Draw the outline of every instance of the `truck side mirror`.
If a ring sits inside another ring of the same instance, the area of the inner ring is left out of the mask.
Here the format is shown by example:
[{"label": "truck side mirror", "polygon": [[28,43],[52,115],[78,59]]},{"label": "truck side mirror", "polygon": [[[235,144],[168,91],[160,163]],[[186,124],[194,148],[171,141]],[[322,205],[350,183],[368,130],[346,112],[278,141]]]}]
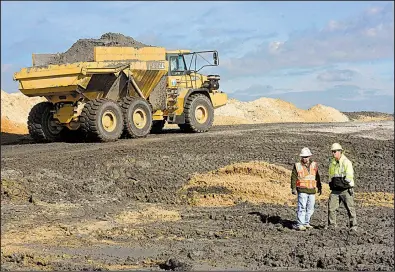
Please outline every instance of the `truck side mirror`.
[{"label": "truck side mirror", "polygon": [[218,65],[218,56],[217,52],[214,52],[213,55],[214,65]]}]

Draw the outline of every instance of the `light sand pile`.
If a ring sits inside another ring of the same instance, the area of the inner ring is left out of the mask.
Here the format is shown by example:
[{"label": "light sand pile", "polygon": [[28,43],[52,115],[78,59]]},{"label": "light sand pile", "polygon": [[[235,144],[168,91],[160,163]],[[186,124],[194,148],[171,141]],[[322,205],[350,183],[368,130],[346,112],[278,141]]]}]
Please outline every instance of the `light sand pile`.
[{"label": "light sand pile", "polygon": [[23,134],[27,133],[27,121],[28,115],[31,109],[34,105],[47,100],[42,97],[28,97],[23,94],[19,92],[10,94],[2,90],[1,91],[1,131],[6,132],[19,134]]},{"label": "light sand pile", "polygon": [[346,122],[350,120],[347,116],[336,109],[326,106],[319,104],[318,104],[307,110],[306,121],[311,122]]},{"label": "light sand pile", "polygon": [[1,132],[7,133],[18,134],[27,134],[28,132],[28,130],[26,124],[16,123],[11,121],[7,118],[3,117],[1,117]]},{"label": "light sand pile", "polygon": [[242,102],[232,99],[230,99],[227,105],[215,110],[216,119],[220,119],[214,124],[219,125],[227,125],[227,119],[231,117],[228,123],[235,124],[238,120],[238,124],[269,123],[298,122],[348,122],[349,118],[345,115],[336,109],[319,104],[307,110],[299,109],[293,104],[279,99],[265,98],[261,98],[251,102]]}]

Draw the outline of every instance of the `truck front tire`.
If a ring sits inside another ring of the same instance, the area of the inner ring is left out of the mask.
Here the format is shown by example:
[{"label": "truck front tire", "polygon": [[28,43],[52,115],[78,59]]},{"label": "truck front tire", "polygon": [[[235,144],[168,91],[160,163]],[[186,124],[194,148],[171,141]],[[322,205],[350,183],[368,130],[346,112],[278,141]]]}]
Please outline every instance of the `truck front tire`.
[{"label": "truck front tire", "polygon": [[199,94],[193,94],[189,96],[185,104],[184,112],[185,114],[185,124],[180,124],[179,127],[184,130],[190,132],[195,132],[199,133],[208,131],[212,126],[214,119],[214,109],[212,104],[210,100],[206,95],[198,93]]}]

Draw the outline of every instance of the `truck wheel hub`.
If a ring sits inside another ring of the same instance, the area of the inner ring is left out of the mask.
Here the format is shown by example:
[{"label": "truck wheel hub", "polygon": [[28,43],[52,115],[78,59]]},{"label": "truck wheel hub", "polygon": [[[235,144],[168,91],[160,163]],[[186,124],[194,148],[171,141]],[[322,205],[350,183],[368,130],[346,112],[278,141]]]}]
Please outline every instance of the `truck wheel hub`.
[{"label": "truck wheel hub", "polygon": [[133,121],[135,126],[140,129],[144,128],[147,122],[147,118],[146,114],[143,110],[139,109],[136,109],[133,114]]},{"label": "truck wheel hub", "polygon": [[104,128],[107,132],[111,132],[115,129],[116,125],[116,123],[117,119],[114,113],[110,111],[106,111],[103,115],[102,118],[102,124]]},{"label": "truck wheel hub", "polygon": [[62,129],[63,128],[59,125],[57,123],[52,117],[49,117],[48,120],[48,125],[47,127],[50,133],[54,135],[59,134]]},{"label": "truck wheel hub", "polygon": [[197,121],[202,124],[206,122],[208,118],[207,110],[207,108],[201,105],[197,107],[195,111],[195,116]]}]

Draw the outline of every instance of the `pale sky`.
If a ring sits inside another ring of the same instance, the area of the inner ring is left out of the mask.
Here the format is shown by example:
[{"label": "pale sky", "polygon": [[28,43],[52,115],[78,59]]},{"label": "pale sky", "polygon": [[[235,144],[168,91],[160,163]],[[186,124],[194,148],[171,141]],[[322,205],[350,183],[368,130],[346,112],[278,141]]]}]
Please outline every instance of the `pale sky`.
[{"label": "pale sky", "polygon": [[1,1],[1,88],[9,93],[17,92],[17,83],[12,80],[12,75],[21,68],[31,66],[31,54],[65,52],[80,38],[98,38],[106,32],[122,33],[146,44],[174,49],[209,50],[219,50],[220,66],[201,72],[208,73],[214,72],[221,75],[220,87],[232,97],[244,101],[249,101],[262,97],[280,98],[305,109],[317,104],[331,106],[343,111],[369,111],[394,112],[394,10],[393,1],[335,2],[250,2],[246,1],[232,2],[215,1],[187,2],[86,2],[80,1],[64,2],[7,2]]}]

